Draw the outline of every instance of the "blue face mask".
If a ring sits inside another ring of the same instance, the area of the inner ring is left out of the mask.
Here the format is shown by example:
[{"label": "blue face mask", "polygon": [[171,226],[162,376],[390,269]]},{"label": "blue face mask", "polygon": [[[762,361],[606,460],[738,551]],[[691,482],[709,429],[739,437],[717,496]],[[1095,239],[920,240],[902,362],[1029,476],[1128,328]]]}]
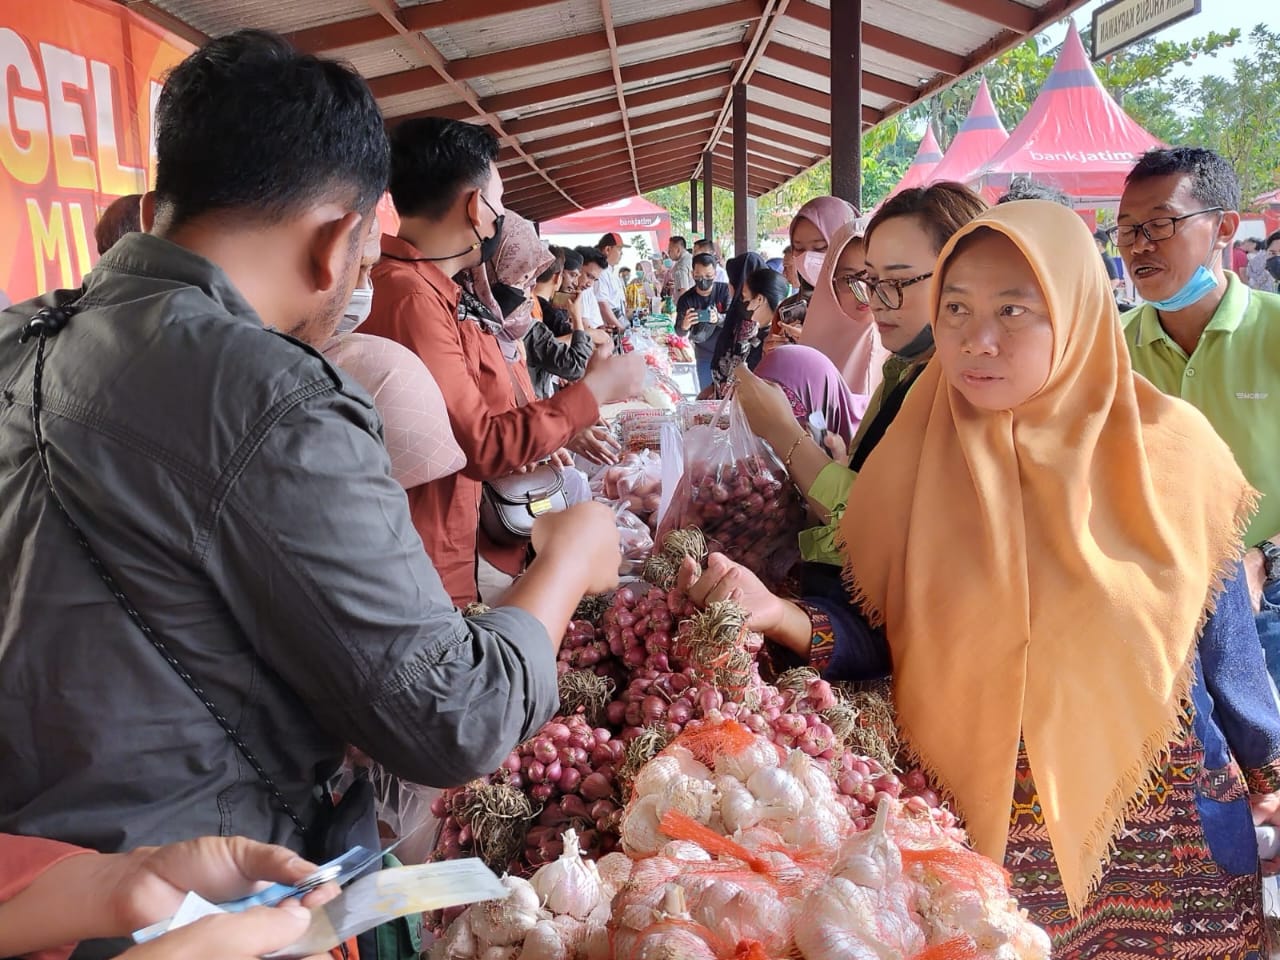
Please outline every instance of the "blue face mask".
[{"label": "blue face mask", "polygon": [[[1211,270],[1202,263],[1184,285],[1174,296],[1162,301],[1146,301],[1162,313],[1182,311],[1200,301],[1217,287],[1217,280]],[[1214,254],[1211,246],[1209,257],[1210,261]]]},{"label": "blue face mask", "polygon": [[1149,301],[1147,302],[1160,312],[1177,312],[1183,310],[1200,301],[1217,287],[1216,276],[1202,263],[1187,282],[1173,297],[1159,301]]}]

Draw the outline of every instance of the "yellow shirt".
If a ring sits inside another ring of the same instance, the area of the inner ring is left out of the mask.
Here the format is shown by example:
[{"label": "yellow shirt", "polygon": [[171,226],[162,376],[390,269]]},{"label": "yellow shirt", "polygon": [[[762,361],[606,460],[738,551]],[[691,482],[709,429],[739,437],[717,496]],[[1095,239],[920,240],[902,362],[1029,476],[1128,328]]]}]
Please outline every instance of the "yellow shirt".
[{"label": "yellow shirt", "polygon": [[1229,446],[1250,483],[1264,495],[1259,511],[1250,525],[1245,542],[1249,547],[1280,532],[1280,296],[1252,290],[1229,272],[1227,291],[1190,357],[1164,332],[1155,309],[1149,304],[1128,313],[1122,319],[1135,371],[1150,380],[1159,390],[1185,400],[1202,412]]}]

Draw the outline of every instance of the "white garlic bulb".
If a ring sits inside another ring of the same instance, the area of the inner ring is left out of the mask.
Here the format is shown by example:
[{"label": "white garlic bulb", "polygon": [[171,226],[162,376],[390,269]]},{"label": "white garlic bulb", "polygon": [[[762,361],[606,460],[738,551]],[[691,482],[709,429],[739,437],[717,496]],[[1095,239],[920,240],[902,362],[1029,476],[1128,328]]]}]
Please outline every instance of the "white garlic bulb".
[{"label": "white garlic bulb", "polygon": [[531,878],[530,883],[541,904],[554,914],[566,914],[583,921],[596,909],[604,893],[596,865],[582,857],[576,832],[571,828],[563,833],[564,851],[558,859],[539,868]]}]

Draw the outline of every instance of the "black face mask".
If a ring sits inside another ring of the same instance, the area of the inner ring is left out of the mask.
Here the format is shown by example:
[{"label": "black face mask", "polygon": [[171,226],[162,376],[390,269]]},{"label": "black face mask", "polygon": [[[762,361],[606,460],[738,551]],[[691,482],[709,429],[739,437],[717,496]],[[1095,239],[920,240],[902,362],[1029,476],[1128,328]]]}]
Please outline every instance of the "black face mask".
[{"label": "black face mask", "polygon": [[491,284],[491,290],[504,318],[508,317],[518,308],[526,302],[526,297],[522,289],[508,284],[500,283]]},{"label": "black face mask", "polygon": [[479,249],[481,254],[481,264],[489,262],[496,254],[500,246],[506,214],[498,215],[482,192],[479,197],[495,215],[494,232],[490,238],[482,238],[473,223],[471,227],[476,236],[478,242],[462,252],[453,255],[442,257],[420,257],[412,258],[400,257],[388,254],[388,258],[406,262],[440,262],[457,259],[466,256],[474,250]]},{"label": "black face mask", "polygon": [[895,353],[898,357],[909,360],[914,359],[924,354],[934,346],[933,330],[931,325],[926,324],[918,334],[905,346]]},{"label": "black face mask", "polygon": [[695,281],[696,289],[703,290],[708,290],[712,288],[714,281],[715,280],[703,278]]},{"label": "black face mask", "polygon": [[473,224],[472,228],[479,242],[482,264],[491,261],[498,251],[501,241],[505,220],[505,214],[499,215],[481,192],[480,198],[495,216],[493,234],[488,238],[482,238]]}]

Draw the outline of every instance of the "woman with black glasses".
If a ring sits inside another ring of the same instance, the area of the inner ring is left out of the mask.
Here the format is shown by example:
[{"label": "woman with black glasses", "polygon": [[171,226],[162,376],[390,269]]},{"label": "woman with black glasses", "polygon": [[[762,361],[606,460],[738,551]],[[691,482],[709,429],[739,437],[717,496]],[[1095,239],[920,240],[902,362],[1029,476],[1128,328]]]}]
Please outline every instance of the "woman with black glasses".
[{"label": "woman with black glasses", "polygon": [[834,536],[854,479],[896,415],[912,384],[933,354],[929,281],[938,255],[951,236],[986,209],[986,202],[959,183],[943,182],[929,187],[904,190],[883,203],[865,231],[866,269],[860,273],[840,272],[832,279],[841,306],[852,315],[859,305],[871,306],[881,344],[892,353],[883,366],[883,376],[850,447],[849,456],[834,459],[797,424],[789,402],[780,389],[740,369],[738,395],[752,428],[780,454],[796,486],[805,494],[818,525],[800,534],[800,549],[804,561],[807,587],[828,581],[838,588],[840,559]]}]

